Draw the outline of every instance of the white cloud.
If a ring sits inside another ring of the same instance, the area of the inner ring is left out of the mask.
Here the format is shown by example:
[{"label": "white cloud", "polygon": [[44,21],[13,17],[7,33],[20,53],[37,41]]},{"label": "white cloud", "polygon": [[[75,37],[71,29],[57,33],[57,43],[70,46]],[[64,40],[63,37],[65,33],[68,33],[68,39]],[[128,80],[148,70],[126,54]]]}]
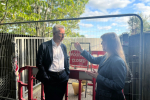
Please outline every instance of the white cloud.
[{"label": "white cloud", "polygon": [[[100,16],[107,15],[105,13],[98,11],[92,11],[88,9],[85,9],[85,12],[79,17],[89,17],[96,16]],[[105,18],[101,19],[103,18],[99,19],[95,18],[97,19],[87,19],[90,21],[98,21],[107,22],[108,20],[108,18]]]},{"label": "white cloud", "polygon": [[86,27],[93,27],[93,24],[89,24],[79,23],[79,25]]},{"label": "white cloud", "polygon": [[[124,27],[122,28],[128,29],[129,26],[128,23],[121,23],[117,22],[119,23],[112,23],[111,26]],[[115,31],[119,30],[120,31],[119,29],[115,29]]]},{"label": "white cloud", "polygon": [[[136,3],[138,4],[134,4],[134,8],[135,6],[134,10],[135,8],[139,13],[143,12],[141,13],[147,16],[150,16],[150,6],[146,6],[144,3]],[[150,0],[149,0],[149,1],[150,1]]]},{"label": "white cloud", "polygon": [[150,6],[147,6],[143,3],[136,3],[138,4],[134,4],[135,8],[136,9],[142,11],[150,11]]},{"label": "white cloud", "polygon": [[[102,16],[111,14],[112,15],[121,13],[118,11],[118,10],[114,12],[109,13],[107,12],[101,12],[97,10],[98,11],[91,11],[90,9],[86,8],[85,11],[80,17],[89,17],[98,16]],[[95,22],[99,21],[106,22],[112,18],[97,18],[95,19],[88,19],[89,21],[93,20],[91,21],[97,21]]]},{"label": "white cloud", "polygon": [[105,15],[105,13],[98,11],[91,11],[90,9],[86,8],[85,11],[81,16],[81,17],[85,17],[96,16],[100,16]]},{"label": "white cloud", "polygon": [[104,12],[106,12],[107,9],[119,8],[123,8],[127,6],[129,4],[133,2],[135,0],[89,0],[88,4],[87,5],[87,6],[92,8],[93,9],[98,9]]},{"label": "white cloud", "polygon": [[129,21],[129,17],[118,17],[111,20],[118,23],[127,23]]},{"label": "white cloud", "polygon": [[122,30],[119,29],[115,29],[115,31],[117,34]]},{"label": "white cloud", "polygon": [[117,23],[113,23],[110,25],[115,26],[117,25]]},{"label": "white cloud", "polygon": [[[115,19],[116,20],[118,20],[118,22],[116,21],[118,23],[112,23],[111,26],[124,27],[126,30],[129,26],[127,22],[127,19],[126,21],[122,23],[121,21],[120,23],[121,19],[117,19],[119,18]],[[115,31],[117,30],[116,28]],[[125,22],[126,22],[126,23],[125,24]]]},{"label": "white cloud", "polygon": [[97,28],[100,30],[108,30],[112,28],[111,26],[102,26],[102,27],[98,25]]}]

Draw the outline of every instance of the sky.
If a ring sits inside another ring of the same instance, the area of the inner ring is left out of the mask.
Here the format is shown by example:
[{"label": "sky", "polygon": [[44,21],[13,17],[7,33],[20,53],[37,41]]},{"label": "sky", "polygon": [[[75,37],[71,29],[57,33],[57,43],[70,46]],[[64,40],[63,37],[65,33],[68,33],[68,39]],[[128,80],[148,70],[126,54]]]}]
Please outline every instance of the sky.
[{"label": "sky", "polygon": [[[150,0],[89,0],[89,1],[86,5],[84,13],[79,17],[88,17],[97,16],[122,14],[136,14],[141,13],[146,16],[150,17]],[[107,18],[83,20],[81,20],[79,24],[80,28],[80,30],[77,30],[75,31],[79,31],[79,33],[86,36],[86,37],[90,37],[94,38],[98,37],[99,38],[103,33],[110,32],[115,32],[119,35],[125,32],[129,32],[129,30],[128,21],[130,17],[118,17],[114,18]]]}]

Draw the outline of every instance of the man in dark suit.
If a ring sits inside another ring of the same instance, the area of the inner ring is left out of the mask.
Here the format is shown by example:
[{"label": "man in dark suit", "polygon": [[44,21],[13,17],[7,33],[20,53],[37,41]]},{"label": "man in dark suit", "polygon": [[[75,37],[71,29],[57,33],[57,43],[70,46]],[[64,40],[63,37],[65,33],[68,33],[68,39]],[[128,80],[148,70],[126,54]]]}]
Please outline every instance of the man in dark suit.
[{"label": "man in dark suit", "polygon": [[69,63],[67,54],[67,50],[66,46],[62,43],[61,43],[64,38],[65,32],[64,26],[60,25],[55,25],[53,28],[53,39],[52,39],[49,41],[42,43],[39,48],[37,56],[36,65],[38,68],[39,69],[37,75],[36,74],[36,79],[42,82],[44,85],[45,99],[48,100],[62,100],[65,93],[67,84],[69,77],[70,72],[69,69]]}]

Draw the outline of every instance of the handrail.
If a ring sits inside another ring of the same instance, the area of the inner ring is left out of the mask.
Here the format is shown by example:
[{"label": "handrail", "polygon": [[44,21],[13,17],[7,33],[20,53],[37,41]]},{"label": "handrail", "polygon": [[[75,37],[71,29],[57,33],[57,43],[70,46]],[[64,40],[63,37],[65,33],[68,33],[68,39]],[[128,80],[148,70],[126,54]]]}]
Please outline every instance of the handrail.
[{"label": "handrail", "polygon": [[[33,77],[32,70],[34,68],[36,68],[36,66],[26,66],[19,69],[19,74],[18,89],[19,89],[18,92],[18,96],[19,100],[25,100],[23,97],[23,88],[22,90],[23,86],[26,86],[28,89],[28,100],[36,100],[38,99],[34,99],[33,96],[33,79],[35,79],[35,77]],[[20,79],[20,75],[23,70],[27,70],[26,69],[28,70],[28,83],[23,83]],[[44,95],[44,87],[42,83],[41,85],[41,100],[45,100]]]},{"label": "handrail", "polygon": [[[33,79],[35,79],[35,77],[33,77],[33,72],[34,74],[36,73],[32,71],[34,70],[32,69],[37,69],[37,67],[35,66],[26,66],[19,69],[19,79],[18,84],[19,82],[18,86],[19,90],[18,91],[18,96],[19,100],[25,100],[23,97],[23,86],[26,86],[28,89],[28,100],[36,100],[38,99],[34,99],[33,96]],[[81,100],[81,81],[84,80],[89,80],[93,82],[94,83],[90,85],[93,86],[93,100],[95,100],[95,93],[96,95],[95,90],[95,85],[96,81],[95,78],[93,78],[89,76],[88,77],[88,73],[87,75],[84,70],[78,70],[70,69],[70,73],[69,78],[74,79],[78,79],[79,83],[79,89],[78,100]],[[23,70],[28,70],[28,83],[23,83],[20,79],[20,75]],[[45,100],[44,95],[44,86],[42,83],[41,88],[41,100]],[[67,87],[65,95],[65,100],[68,100],[68,85],[67,83]]]}]

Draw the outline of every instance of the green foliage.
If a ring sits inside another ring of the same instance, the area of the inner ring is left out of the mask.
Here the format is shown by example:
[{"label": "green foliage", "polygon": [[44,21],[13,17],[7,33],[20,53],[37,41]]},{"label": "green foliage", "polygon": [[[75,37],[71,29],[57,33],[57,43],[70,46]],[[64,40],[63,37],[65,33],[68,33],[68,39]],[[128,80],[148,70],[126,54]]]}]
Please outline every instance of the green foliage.
[{"label": "green foliage", "polygon": [[[140,28],[141,23],[138,17],[130,17],[130,20],[129,18],[128,24],[130,28],[130,33],[131,35],[138,34],[140,33],[141,27]],[[144,16],[142,13],[138,15],[142,16],[141,17],[143,21],[143,32],[150,31],[150,22],[148,21],[148,17]]]},{"label": "green foliage", "polygon": [[2,0],[4,1],[0,1],[0,23],[15,22],[22,21],[26,21],[30,19],[31,20],[38,20],[40,16],[38,14],[34,13],[32,13],[31,4],[35,3],[34,2],[34,0]]},{"label": "green foliage", "polygon": [[[28,21],[47,20],[63,19],[70,18],[76,18],[78,17],[84,12],[86,3],[89,1],[87,0],[35,0],[7,0],[5,1],[0,1],[0,23],[17,22]],[[0,26],[1,32],[3,29],[3,32],[12,32],[18,34],[25,34],[37,36],[45,36],[47,37],[52,36],[52,27],[56,24],[60,24],[65,26],[66,34],[69,37],[82,37],[77,33],[73,32],[74,28],[75,29],[79,30],[79,25],[78,27],[79,20],[71,20],[67,21],[58,21],[31,23],[20,24],[9,26],[8,24],[6,29],[6,25]]]}]

